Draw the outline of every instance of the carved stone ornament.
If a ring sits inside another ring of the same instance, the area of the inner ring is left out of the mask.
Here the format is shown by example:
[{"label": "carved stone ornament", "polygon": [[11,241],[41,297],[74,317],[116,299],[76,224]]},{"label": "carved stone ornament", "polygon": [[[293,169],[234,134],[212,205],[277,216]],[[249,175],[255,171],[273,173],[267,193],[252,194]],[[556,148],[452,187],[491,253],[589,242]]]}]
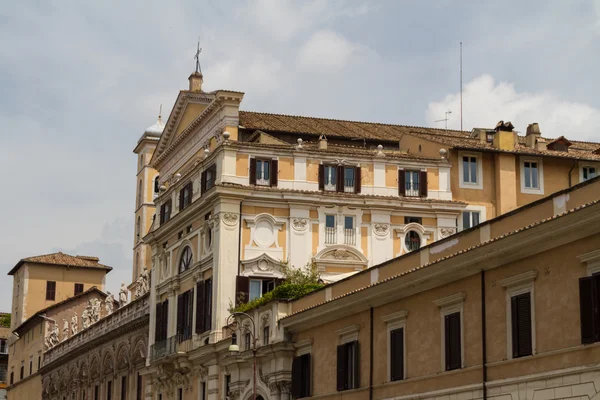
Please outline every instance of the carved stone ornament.
[{"label": "carved stone ornament", "polygon": [[239,218],[238,214],[232,213],[225,213],[220,215],[222,215],[222,217],[223,223],[228,226],[236,226]]},{"label": "carved stone ornament", "polygon": [[308,219],[300,218],[293,218],[292,221],[292,225],[295,231],[305,231],[308,227]]},{"label": "carved stone ornament", "polygon": [[373,229],[374,233],[378,236],[384,236],[388,234],[389,232],[389,224],[381,223],[377,223],[373,225]]},{"label": "carved stone ornament", "polygon": [[274,382],[270,382],[268,385],[272,395],[283,394],[285,394],[290,393],[291,385],[291,381],[276,381]]},{"label": "carved stone ornament", "polygon": [[347,251],[343,249],[336,249],[333,253],[334,258],[338,260],[344,260],[350,257],[350,253]]},{"label": "carved stone ornament", "polygon": [[444,238],[452,235],[456,233],[456,228],[450,227],[446,227],[448,228],[441,228],[440,233],[441,237]]}]

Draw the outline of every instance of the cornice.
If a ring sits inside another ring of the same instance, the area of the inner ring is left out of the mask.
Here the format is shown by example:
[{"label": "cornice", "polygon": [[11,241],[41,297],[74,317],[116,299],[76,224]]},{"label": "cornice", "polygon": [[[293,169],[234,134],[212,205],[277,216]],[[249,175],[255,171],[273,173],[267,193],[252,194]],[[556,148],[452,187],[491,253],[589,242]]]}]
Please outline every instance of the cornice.
[{"label": "cornice", "polygon": [[537,276],[538,273],[537,270],[532,270],[520,274],[503,279],[497,282],[500,286],[505,287],[510,287],[514,286],[533,282]]},{"label": "cornice", "polygon": [[456,304],[463,302],[466,297],[466,293],[464,292],[460,292],[455,294],[439,299],[433,301],[434,304],[439,307],[444,307]]}]

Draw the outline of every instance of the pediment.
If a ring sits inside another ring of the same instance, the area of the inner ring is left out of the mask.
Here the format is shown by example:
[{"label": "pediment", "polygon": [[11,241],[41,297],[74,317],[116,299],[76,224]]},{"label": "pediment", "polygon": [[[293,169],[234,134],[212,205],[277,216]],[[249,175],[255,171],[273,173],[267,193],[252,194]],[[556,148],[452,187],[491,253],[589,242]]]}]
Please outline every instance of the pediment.
[{"label": "pediment", "polygon": [[334,246],[330,246],[326,248],[321,251],[315,256],[315,260],[317,263],[322,262],[349,263],[353,264],[358,263],[365,263],[368,261],[364,255],[349,246],[341,245]]}]

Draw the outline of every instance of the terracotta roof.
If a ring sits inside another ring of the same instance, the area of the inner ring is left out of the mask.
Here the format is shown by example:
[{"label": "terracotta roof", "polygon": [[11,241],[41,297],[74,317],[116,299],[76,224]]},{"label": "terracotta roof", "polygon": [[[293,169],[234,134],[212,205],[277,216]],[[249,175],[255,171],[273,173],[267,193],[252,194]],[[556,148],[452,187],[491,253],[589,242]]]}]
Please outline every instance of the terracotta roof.
[{"label": "terracotta roof", "polygon": [[61,265],[71,267],[75,267],[99,269],[104,269],[108,271],[112,270],[112,267],[104,265],[99,263],[99,257],[78,255],[74,256],[59,252],[56,253],[54,253],[43,255],[30,257],[22,259],[12,268],[8,275],[13,275],[21,265],[27,262],[30,263],[35,263],[53,265]]},{"label": "terracotta roof", "polygon": [[18,334],[32,321],[37,317],[55,308],[82,297],[88,294],[95,292],[99,293],[102,297],[106,298],[107,294],[99,289],[95,285],[85,291],[79,294],[73,296],[42,309],[38,311],[26,320],[13,330]]},{"label": "terracotta roof", "polygon": [[244,111],[239,111],[239,124],[243,127],[250,130],[262,130],[268,132],[284,132],[314,135],[324,134],[329,137],[340,137],[388,141],[398,141],[405,133],[427,133],[450,137],[468,137],[470,132],[401,125],[353,121],[275,114]]},{"label": "terracotta roof", "polygon": [[546,223],[587,208],[600,204],[600,198],[557,215],[552,216],[526,226],[493,238],[449,255],[435,260],[426,264],[416,266],[416,267],[368,285],[356,289],[330,299],[326,300],[289,314],[279,320],[284,320],[301,313],[318,307],[337,300],[382,284],[392,280],[398,279],[421,270],[432,266],[441,262],[458,256],[462,254],[467,253],[473,250],[533,228]]}]

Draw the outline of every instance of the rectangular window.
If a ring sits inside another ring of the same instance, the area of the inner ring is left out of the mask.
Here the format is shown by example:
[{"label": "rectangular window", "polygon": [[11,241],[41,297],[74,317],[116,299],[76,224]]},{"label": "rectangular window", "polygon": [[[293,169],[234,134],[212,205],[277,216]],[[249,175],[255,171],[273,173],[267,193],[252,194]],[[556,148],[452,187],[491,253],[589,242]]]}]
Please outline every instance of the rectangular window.
[{"label": "rectangular window", "polygon": [[106,400],[112,400],[112,381],[108,381],[107,384],[107,389]]},{"label": "rectangular window", "polygon": [[178,393],[177,400],[183,400],[183,390],[182,388],[178,388]]},{"label": "rectangular window", "polygon": [[358,341],[353,341],[337,346],[337,390],[340,391],[357,388],[360,386],[359,377],[359,348]]},{"label": "rectangular window", "polygon": [[311,354],[309,353],[296,357],[294,357],[292,367],[292,396],[297,399],[311,396]]},{"label": "rectangular window", "polygon": [[348,245],[355,245],[356,243],[356,238],[354,226],[354,217],[350,216],[345,216],[344,219],[344,243]]},{"label": "rectangular window", "polygon": [[216,181],[216,166],[217,165],[213,164],[203,171],[201,175],[201,193],[203,194],[214,186]]},{"label": "rectangular window", "polygon": [[420,171],[415,171],[407,170],[404,172],[405,176],[405,191],[403,195],[413,197],[419,197],[420,195],[419,183]]},{"label": "rectangular window", "polygon": [[56,282],[54,281],[47,281],[46,288],[46,300],[54,301],[55,300],[56,292]]},{"label": "rectangular window", "polygon": [[74,286],[74,295],[77,295],[83,293],[84,289],[84,285],[81,283],[75,283]]},{"label": "rectangular window", "polygon": [[404,222],[405,224],[416,223],[420,225],[422,225],[422,218],[420,217],[415,217],[405,216],[404,218]]},{"label": "rectangular window", "polygon": [[192,198],[193,187],[193,183],[192,182],[188,182],[180,191],[179,204],[180,211],[184,209],[191,204]]},{"label": "rectangular window", "polygon": [[583,167],[582,169],[582,173],[583,181],[585,181],[593,178],[597,176],[597,172],[596,167]]},{"label": "rectangular window", "polygon": [[99,400],[99,386],[97,385],[95,385],[94,390],[94,400]]},{"label": "rectangular window", "polygon": [[256,184],[261,185],[270,186],[270,168],[271,164],[270,160],[260,160],[256,159]]},{"label": "rectangular window", "polygon": [[400,380],[404,379],[404,328],[399,328],[390,331],[390,380],[393,381]]},{"label": "rectangular window", "polygon": [[600,341],[600,274],[595,274],[588,277],[579,278],[580,298],[580,308],[581,336],[582,344],[589,344]]},{"label": "rectangular window", "polygon": [[41,356],[38,356],[38,361],[37,365],[38,371],[41,367]]},{"label": "rectangular window", "polygon": [[34,361],[30,360],[29,367],[29,374],[30,376],[33,372],[33,362]]},{"label": "rectangular window", "polygon": [[531,355],[532,353],[532,330],[531,307],[531,293],[527,292],[511,297],[511,312],[512,334],[512,344],[513,358]]},{"label": "rectangular window", "polygon": [[22,380],[24,377],[24,367],[25,366],[21,365],[20,370],[20,379]]},{"label": "rectangular window", "polygon": [[462,368],[462,354],[461,331],[461,312],[455,312],[451,314],[445,315],[444,319],[445,335],[445,367],[447,371]]},{"label": "rectangular window", "polygon": [[336,242],[336,216],[334,215],[326,215],[325,232],[325,243],[328,244],[335,244]]},{"label": "rectangular window", "polygon": [[225,396],[228,397],[230,392],[231,376],[229,375],[225,375],[224,384],[224,388]]},{"label": "rectangular window", "polygon": [[143,392],[143,381],[142,374],[141,376],[138,372],[137,377],[136,397],[136,400],[142,400]]},{"label": "rectangular window", "polygon": [[473,156],[463,156],[462,165],[463,166],[462,171],[463,172],[462,177],[463,183],[478,184],[477,169],[477,158]]},{"label": "rectangular window", "polygon": [[337,166],[331,165],[324,165],[324,191],[337,191]]},{"label": "rectangular window", "polygon": [[3,354],[8,354],[8,352],[7,343],[5,339],[0,339],[0,353]]},{"label": "rectangular window", "polygon": [[538,163],[530,161],[524,161],[524,184],[525,188],[530,189],[539,189],[539,176]]},{"label": "rectangular window", "polygon": [[189,290],[179,295],[178,294],[177,325],[177,329],[178,341],[181,342],[190,339],[192,334],[192,326],[193,298],[193,290]]},{"label": "rectangular window", "polygon": [[171,211],[171,201],[170,199],[165,202],[165,203],[161,205],[160,212],[160,223],[161,225],[166,222],[170,219]]},{"label": "rectangular window", "polygon": [[12,371],[10,374],[10,384],[12,385],[14,382],[14,374]]},{"label": "rectangular window", "polygon": [[354,167],[344,167],[343,172],[344,170],[344,182],[343,180],[344,188],[344,192],[354,193],[355,189],[356,171]]},{"label": "rectangular window", "polygon": [[202,382],[201,385],[201,400],[207,400],[207,395],[206,391],[207,387],[206,382]]},{"label": "rectangular window", "polygon": [[121,380],[121,400],[126,400],[127,396],[127,380],[125,376],[123,376]]},{"label": "rectangular window", "polygon": [[462,213],[462,219],[463,229],[468,229],[479,224],[480,220],[480,212],[476,211],[466,211]]},{"label": "rectangular window", "polygon": [[263,329],[263,345],[267,345],[269,344],[269,340],[270,332],[269,326],[265,326]]},{"label": "rectangular window", "polygon": [[250,282],[249,301],[259,298],[262,296],[262,281],[260,280],[250,280]]}]

